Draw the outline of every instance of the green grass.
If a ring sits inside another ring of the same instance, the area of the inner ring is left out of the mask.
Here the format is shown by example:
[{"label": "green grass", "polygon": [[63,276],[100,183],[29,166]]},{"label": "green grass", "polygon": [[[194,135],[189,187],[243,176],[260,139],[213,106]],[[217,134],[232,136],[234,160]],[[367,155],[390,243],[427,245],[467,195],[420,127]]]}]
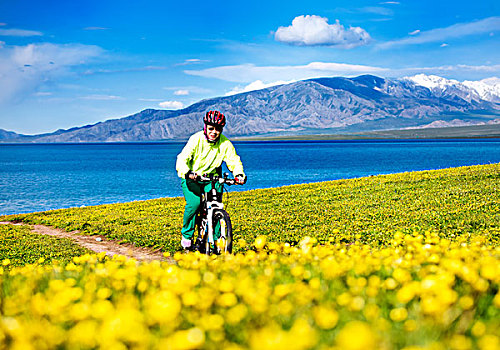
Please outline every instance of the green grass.
[{"label": "green grass", "polygon": [[32,233],[30,227],[26,226],[4,225],[0,225],[0,262],[5,262],[5,268],[37,263],[42,264],[50,264],[56,261],[64,264],[72,260],[72,257],[90,253],[90,251],[81,247],[69,239],[61,239],[43,235]]},{"label": "green grass", "polygon": [[[296,243],[305,235],[315,237],[321,242],[329,241],[346,242],[357,240],[377,246],[386,244],[396,231],[410,232],[432,230],[449,237],[459,236],[486,235],[491,243],[498,244],[500,228],[500,164],[486,165],[396,174],[258,190],[230,193],[226,205],[232,219],[236,240],[242,238],[249,242],[259,235],[267,235],[270,241]],[[178,250],[184,202],[184,198],[166,198],[146,201],[59,210],[47,212],[7,216],[0,219],[47,225],[70,231],[79,230],[84,234],[100,234],[112,239],[171,252]],[[236,251],[244,248],[240,244],[236,244]]]}]

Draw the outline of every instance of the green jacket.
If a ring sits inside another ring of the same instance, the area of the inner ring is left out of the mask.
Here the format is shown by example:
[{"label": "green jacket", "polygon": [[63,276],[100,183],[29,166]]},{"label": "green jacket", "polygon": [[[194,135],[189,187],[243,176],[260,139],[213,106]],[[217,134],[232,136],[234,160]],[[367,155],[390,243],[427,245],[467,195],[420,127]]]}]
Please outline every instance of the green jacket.
[{"label": "green jacket", "polygon": [[176,168],[179,177],[184,178],[190,170],[200,175],[214,173],[224,160],[228,168],[235,176],[240,174],[244,175],[243,167],[240,158],[236,153],[235,149],[231,142],[225,136],[221,134],[217,143],[208,143],[202,130],[191,136],[181,152],[177,157]]}]

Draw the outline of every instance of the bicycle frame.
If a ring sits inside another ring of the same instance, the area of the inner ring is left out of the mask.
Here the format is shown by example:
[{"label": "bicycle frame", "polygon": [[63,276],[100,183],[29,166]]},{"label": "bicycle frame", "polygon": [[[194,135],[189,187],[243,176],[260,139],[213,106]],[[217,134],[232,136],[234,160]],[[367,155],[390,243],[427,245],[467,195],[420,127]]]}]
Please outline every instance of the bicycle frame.
[{"label": "bicycle frame", "polygon": [[212,182],[212,188],[209,192],[205,192],[203,196],[205,204],[206,216],[206,228],[208,236],[208,241],[210,244],[214,244],[214,235],[213,218],[213,214],[216,209],[224,209],[224,205],[223,205],[222,201],[218,201],[218,194],[215,188],[215,184]]},{"label": "bicycle frame", "polygon": [[[224,210],[224,205],[222,202],[222,194],[218,193],[215,187],[216,183],[231,185],[235,185],[235,180],[227,178],[228,174],[224,174],[224,178],[218,175],[209,175],[211,176],[204,175],[199,177],[199,181],[209,181],[212,185],[211,190],[203,193],[202,200],[202,204],[200,214],[200,226],[207,236],[207,241],[211,246],[215,246],[213,219],[215,210]],[[221,235],[225,234],[223,229],[221,229]],[[197,238],[201,240],[202,236]],[[209,249],[209,247],[205,247],[205,249]]]}]

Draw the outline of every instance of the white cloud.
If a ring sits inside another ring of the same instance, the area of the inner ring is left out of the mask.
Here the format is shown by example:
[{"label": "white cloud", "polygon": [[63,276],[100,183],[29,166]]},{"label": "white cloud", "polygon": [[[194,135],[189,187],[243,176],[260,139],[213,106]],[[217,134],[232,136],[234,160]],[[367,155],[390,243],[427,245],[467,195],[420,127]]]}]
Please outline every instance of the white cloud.
[{"label": "white cloud", "polygon": [[447,47],[450,45],[446,43],[443,43],[439,46],[442,47]]},{"label": "white cloud", "polygon": [[40,97],[49,96],[53,95],[52,92],[43,92],[42,91],[34,93],[35,96]]},{"label": "white cloud", "polygon": [[26,96],[30,95],[43,85],[53,82],[62,76],[70,74],[72,67],[84,64],[89,60],[101,55],[104,51],[100,48],[96,46],[80,45],[76,44],[58,45],[45,43],[43,44],[30,44],[25,46],[3,47],[0,46],[0,104],[21,100]]},{"label": "white cloud", "polygon": [[81,99],[88,100],[108,101],[119,100],[123,100],[123,97],[111,95],[87,95],[89,96],[85,96],[81,97]]},{"label": "white cloud", "polygon": [[21,37],[42,36],[43,34],[42,32],[36,31],[20,29],[0,29],[0,36],[8,36]]},{"label": "white cloud", "polygon": [[413,68],[414,71],[422,71],[443,72],[476,72],[493,73],[500,72],[500,64],[494,65],[480,65],[476,66],[461,64],[456,65],[452,65],[433,67],[427,67]]},{"label": "white cloud", "polygon": [[174,95],[180,96],[184,96],[189,95],[189,90],[176,90],[174,93]]},{"label": "white cloud", "polygon": [[360,9],[361,11],[362,12],[380,15],[385,16],[391,16],[394,14],[393,10],[384,7],[372,6],[367,6],[369,7],[364,7]]},{"label": "white cloud", "polygon": [[279,27],[275,34],[275,40],[292,45],[305,46],[317,46],[321,45],[328,46],[336,46],[346,48],[351,48],[362,45],[367,45],[370,41],[370,35],[363,29],[359,27],[351,27],[347,29],[336,20],[336,24],[328,24],[328,19],[326,18],[314,15],[302,15],[293,19],[291,26],[285,27]]},{"label": "white cloud", "polygon": [[419,29],[415,30],[409,33],[408,34],[412,36],[415,35],[419,34],[421,31],[422,30],[417,30]]},{"label": "white cloud", "polygon": [[91,26],[89,27],[85,27],[84,30],[92,31],[96,31],[107,30],[110,28],[102,27],[95,26]]},{"label": "white cloud", "polygon": [[428,67],[410,67],[398,69],[390,69],[385,76],[392,77],[400,77],[418,74],[435,75],[449,78],[462,79],[469,79],[476,80],[499,75],[500,73],[500,64],[494,65],[472,65],[459,64],[455,65],[432,66]]},{"label": "white cloud", "polygon": [[180,109],[184,107],[183,103],[178,101],[165,101],[160,103],[159,102],[159,106],[162,108],[173,109]]},{"label": "white cloud", "polygon": [[188,85],[190,86],[179,86],[163,87],[164,90],[173,91],[175,92],[184,90],[189,92],[189,95],[196,94],[206,95],[215,93],[215,91],[211,89],[203,87],[192,85]]},{"label": "white cloud", "polygon": [[500,30],[500,17],[491,17],[468,23],[460,23],[447,27],[434,29],[426,31],[420,32],[418,36],[414,36],[379,44],[377,47],[385,49],[397,46],[428,43],[433,42],[444,41],[451,38],[459,38],[470,35],[488,33]]},{"label": "white cloud", "polygon": [[137,100],[141,101],[150,102],[157,102],[161,101],[161,99],[145,98],[140,98]]},{"label": "white cloud", "polygon": [[153,71],[160,70],[165,70],[166,68],[167,67],[159,66],[145,66],[143,67],[133,67],[121,69],[89,69],[83,72],[84,75],[106,74],[126,73],[131,72]]},{"label": "white cloud", "polygon": [[192,75],[218,79],[245,85],[233,88],[228,94],[244,92],[254,89],[259,89],[282,83],[321,77],[330,77],[334,76],[351,77],[367,74],[371,74],[383,77],[398,77],[422,73],[450,76],[461,76],[470,79],[485,78],[500,74],[500,64],[470,65],[462,64],[424,67],[420,66],[400,68],[369,66],[326,62],[313,62],[305,65],[289,66],[258,66],[251,64],[217,67],[201,70],[189,70],[184,73]]},{"label": "white cloud", "polygon": [[295,82],[295,80],[285,81],[278,81],[269,83],[265,83],[260,80],[257,80],[243,87],[238,86],[234,88],[230,91],[225,94],[225,96],[228,96],[246,92],[258,90],[278,85],[287,84]]},{"label": "white cloud", "polygon": [[204,62],[208,62],[207,60],[195,59],[186,59],[185,61],[181,63],[175,64],[176,66],[180,66],[194,64],[198,64]]},{"label": "white cloud", "polygon": [[186,74],[211,78],[240,83],[250,83],[259,80],[265,83],[280,81],[301,80],[310,78],[330,76],[356,76],[362,74],[374,74],[386,71],[387,69],[378,67],[338,63],[320,62],[312,62],[306,65],[288,66],[256,66],[252,64],[248,64],[229,66],[223,66],[199,70],[184,70]]}]

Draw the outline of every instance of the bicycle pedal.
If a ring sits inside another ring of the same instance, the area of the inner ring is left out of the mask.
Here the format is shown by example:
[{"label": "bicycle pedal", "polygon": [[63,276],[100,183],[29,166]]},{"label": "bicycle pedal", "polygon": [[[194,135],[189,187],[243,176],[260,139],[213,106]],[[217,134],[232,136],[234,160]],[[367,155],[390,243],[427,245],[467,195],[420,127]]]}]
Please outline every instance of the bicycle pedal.
[{"label": "bicycle pedal", "polygon": [[210,251],[211,253],[216,255],[220,255],[220,249],[218,249],[218,247],[214,244],[212,245],[211,243],[210,247]]},{"label": "bicycle pedal", "polygon": [[204,246],[201,241],[197,240],[194,244],[193,247],[193,251],[197,251],[201,253],[204,253],[205,251]]}]

